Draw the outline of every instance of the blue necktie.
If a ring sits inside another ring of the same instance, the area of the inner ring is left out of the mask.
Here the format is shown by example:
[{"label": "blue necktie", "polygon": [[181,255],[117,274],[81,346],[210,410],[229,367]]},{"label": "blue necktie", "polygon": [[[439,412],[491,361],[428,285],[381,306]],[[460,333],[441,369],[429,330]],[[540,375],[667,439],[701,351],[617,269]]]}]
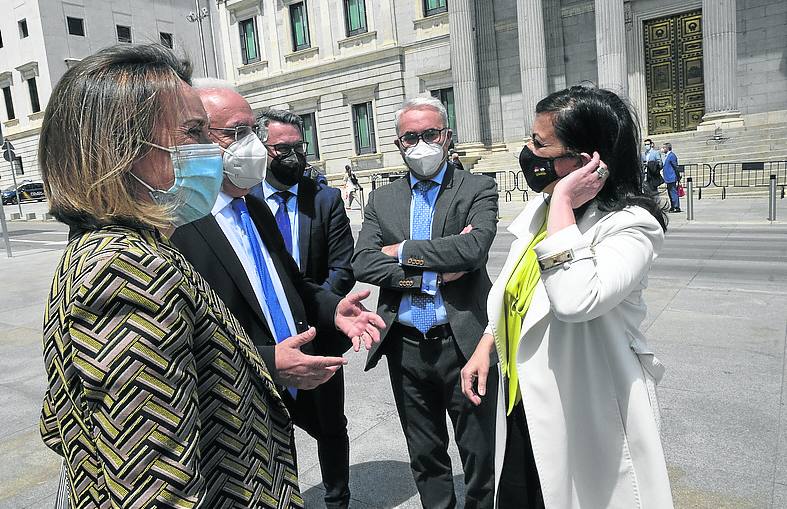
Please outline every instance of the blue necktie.
[{"label": "blue necktie", "polygon": [[[417,182],[413,189],[413,213],[411,229],[412,233],[411,238],[415,240],[431,240],[432,209],[427,199],[428,191],[437,184],[430,180]],[[411,311],[413,324],[420,332],[425,333],[436,323],[436,313],[434,303],[434,296],[420,292],[411,294]]]},{"label": "blue necktie", "polygon": [[[291,335],[285,316],[277,295],[257,238],[256,229],[250,216],[244,198],[234,198],[231,203],[232,208],[239,219],[250,245],[257,273],[260,280],[263,292],[273,323],[275,341],[279,343]],[[294,398],[298,390],[293,387],[288,387],[288,390]],[[274,365],[268,369],[275,369]]]},{"label": "blue necktie", "polygon": [[291,192],[287,191],[283,191],[273,194],[279,206],[275,215],[276,222],[285,242],[285,246],[289,254],[292,255],[293,251],[293,243],[291,227],[288,211],[287,203],[291,196],[293,196]]}]

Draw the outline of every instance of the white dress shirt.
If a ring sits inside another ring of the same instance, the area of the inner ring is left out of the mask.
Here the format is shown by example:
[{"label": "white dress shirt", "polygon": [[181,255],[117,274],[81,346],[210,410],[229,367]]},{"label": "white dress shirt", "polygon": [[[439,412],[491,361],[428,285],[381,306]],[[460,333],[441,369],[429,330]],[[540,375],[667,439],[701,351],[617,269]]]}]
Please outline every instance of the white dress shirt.
[{"label": "white dress shirt", "polygon": [[[271,332],[275,331],[270,311],[266,302],[261,283],[251,249],[251,245],[242,224],[231,206],[231,202],[233,198],[221,191],[211,212],[215,218],[239,259],[251,284]],[[289,304],[280,279],[267,249],[255,227],[255,234],[282,310],[285,316],[291,336],[295,335],[297,331]]]}]

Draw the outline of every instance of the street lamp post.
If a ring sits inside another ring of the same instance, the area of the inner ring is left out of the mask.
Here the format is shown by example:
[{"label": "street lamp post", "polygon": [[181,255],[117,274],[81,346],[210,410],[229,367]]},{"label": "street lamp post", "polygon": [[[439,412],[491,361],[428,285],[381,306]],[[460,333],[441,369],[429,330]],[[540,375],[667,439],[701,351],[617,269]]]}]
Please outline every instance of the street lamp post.
[{"label": "street lamp post", "polygon": [[205,76],[209,77],[207,58],[202,23],[203,19],[209,16],[209,12],[208,8],[199,6],[199,0],[195,0],[195,7],[196,11],[191,11],[185,18],[190,22],[197,22],[198,26],[200,44],[204,68]]}]

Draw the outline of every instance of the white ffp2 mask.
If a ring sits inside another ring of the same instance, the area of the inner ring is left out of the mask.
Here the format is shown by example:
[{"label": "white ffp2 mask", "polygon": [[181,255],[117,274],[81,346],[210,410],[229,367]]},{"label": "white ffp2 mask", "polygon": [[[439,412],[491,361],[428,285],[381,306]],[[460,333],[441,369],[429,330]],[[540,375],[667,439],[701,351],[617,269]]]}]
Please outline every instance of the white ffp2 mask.
[{"label": "white ffp2 mask", "polygon": [[267,150],[255,133],[251,133],[233,143],[224,151],[223,160],[224,173],[232,184],[242,189],[248,189],[260,183],[265,179],[267,168]]}]

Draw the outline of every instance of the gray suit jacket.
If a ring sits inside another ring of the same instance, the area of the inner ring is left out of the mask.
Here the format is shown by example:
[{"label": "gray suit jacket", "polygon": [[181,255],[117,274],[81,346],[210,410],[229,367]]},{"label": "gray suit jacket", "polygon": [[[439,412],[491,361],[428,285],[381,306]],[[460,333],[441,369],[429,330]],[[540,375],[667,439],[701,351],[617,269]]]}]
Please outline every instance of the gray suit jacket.
[{"label": "gray suit jacket", "polygon": [[[471,356],[487,324],[486,301],[491,284],[486,268],[487,256],[496,232],[498,195],[495,180],[456,169],[449,163],[436,203],[432,227],[432,240],[410,240],[410,212],[411,192],[407,176],[372,192],[369,196],[363,224],[353,256],[353,270],[357,280],[381,287],[377,312],[386,322],[386,329],[381,333],[382,341],[369,352],[366,369],[372,369],[380,359],[388,332],[396,317],[403,292],[410,292],[420,288],[423,271],[434,271],[439,273],[468,272],[463,277],[440,288],[452,329],[459,347],[466,358]],[[407,239],[403,252],[403,264],[381,252],[383,246],[399,243]],[[474,227],[470,233],[460,236],[461,229],[470,224]]]}]

